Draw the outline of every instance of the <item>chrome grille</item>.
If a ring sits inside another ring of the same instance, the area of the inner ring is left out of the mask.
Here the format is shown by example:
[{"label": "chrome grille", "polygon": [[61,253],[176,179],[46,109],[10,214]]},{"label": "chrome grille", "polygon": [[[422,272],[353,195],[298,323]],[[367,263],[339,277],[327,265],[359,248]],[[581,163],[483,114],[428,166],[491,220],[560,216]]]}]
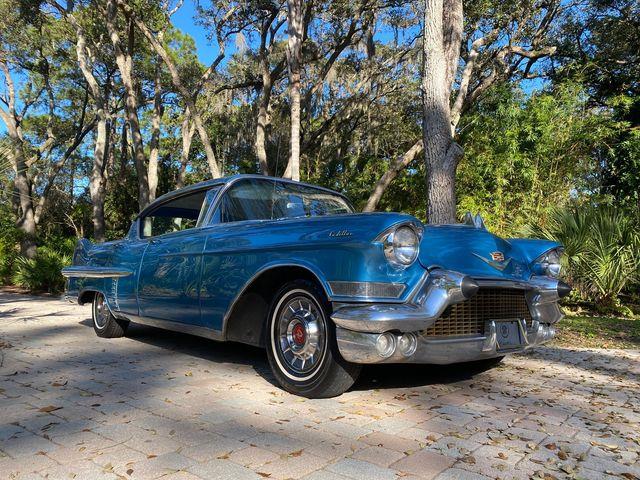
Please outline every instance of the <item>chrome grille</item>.
[{"label": "chrome grille", "polygon": [[526,319],[527,325],[531,325],[532,319],[526,300],[524,290],[497,288],[480,288],[477,294],[470,299],[460,303],[449,306],[434,325],[425,330],[425,336],[451,336],[480,335],[484,334],[485,322],[489,320]]}]

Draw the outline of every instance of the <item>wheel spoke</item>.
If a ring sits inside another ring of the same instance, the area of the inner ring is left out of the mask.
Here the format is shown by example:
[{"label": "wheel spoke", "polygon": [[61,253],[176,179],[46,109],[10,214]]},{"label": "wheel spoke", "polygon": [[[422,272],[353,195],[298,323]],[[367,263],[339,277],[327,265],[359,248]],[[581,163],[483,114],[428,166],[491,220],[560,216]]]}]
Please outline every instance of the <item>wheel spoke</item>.
[{"label": "wheel spoke", "polygon": [[325,331],[325,321],[321,311],[307,295],[297,295],[290,299],[281,309],[277,321],[277,329],[275,333],[278,339],[280,356],[286,365],[286,369],[295,375],[303,376],[314,370],[323,357],[324,350],[326,346]]}]

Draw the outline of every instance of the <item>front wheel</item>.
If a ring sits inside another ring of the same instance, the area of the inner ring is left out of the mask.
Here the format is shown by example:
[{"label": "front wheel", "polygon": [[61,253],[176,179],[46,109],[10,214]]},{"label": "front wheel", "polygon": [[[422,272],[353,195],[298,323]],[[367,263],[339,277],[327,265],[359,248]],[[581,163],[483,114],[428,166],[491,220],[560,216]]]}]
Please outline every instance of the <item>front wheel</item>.
[{"label": "front wheel", "polygon": [[340,395],[353,385],[362,367],[347,362],[340,356],[335,337],[335,327],[329,319],[331,308],[323,292],[313,283],[303,280],[297,280],[286,284],[276,294],[271,306],[266,333],[267,337],[266,341],[269,363],[277,381],[288,392],[310,398],[326,398]]},{"label": "front wheel", "polygon": [[127,321],[116,319],[109,309],[104,295],[100,293],[96,293],[93,300],[92,309],[92,316],[94,331],[99,337],[106,338],[116,338],[124,336],[128,325]]}]

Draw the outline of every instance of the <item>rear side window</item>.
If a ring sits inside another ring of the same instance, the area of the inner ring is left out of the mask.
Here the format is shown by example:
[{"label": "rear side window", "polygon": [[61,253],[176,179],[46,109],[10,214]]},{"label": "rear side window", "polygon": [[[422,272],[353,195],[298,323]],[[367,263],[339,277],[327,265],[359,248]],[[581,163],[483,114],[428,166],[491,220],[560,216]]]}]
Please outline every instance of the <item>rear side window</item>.
[{"label": "rear side window", "polygon": [[190,229],[200,225],[217,191],[217,187],[216,189],[198,191],[188,195],[181,196],[175,199],[163,203],[141,218],[140,223],[140,236],[143,238],[154,237],[168,233]]},{"label": "rear side window", "polygon": [[272,220],[289,218],[308,217],[348,213],[352,213],[353,209],[344,198],[337,194],[317,188],[270,180],[251,179],[237,182],[226,192],[221,204],[221,222],[234,222],[248,220]]}]

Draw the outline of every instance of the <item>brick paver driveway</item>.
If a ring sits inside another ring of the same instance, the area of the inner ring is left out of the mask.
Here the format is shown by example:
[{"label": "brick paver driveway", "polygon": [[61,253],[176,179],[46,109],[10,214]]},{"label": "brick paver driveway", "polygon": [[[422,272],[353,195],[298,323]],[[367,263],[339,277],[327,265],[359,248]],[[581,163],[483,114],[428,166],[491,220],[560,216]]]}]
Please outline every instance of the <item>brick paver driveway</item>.
[{"label": "brick paver driveway", "polygon": [[493,371],[471,374],[469,366],[444,368],[407,366],[365,369],[362,379],[350,392],[330,400],[305,400],[288,394],[275,387],[262,351],[239,345],[229,345],[141,326],[131,328],[127,338],[112,340],[97,339],[90,325],[90,309],[52,299],[0,294],[0,478],[145,478],[186,479],[304,478],[308,479],[477,478],[528,478],[533,477],[640,478],[638,456],[640,437],[640,356],[639,352],[570,350],[546,347],[533,354],[511,357]]}]

